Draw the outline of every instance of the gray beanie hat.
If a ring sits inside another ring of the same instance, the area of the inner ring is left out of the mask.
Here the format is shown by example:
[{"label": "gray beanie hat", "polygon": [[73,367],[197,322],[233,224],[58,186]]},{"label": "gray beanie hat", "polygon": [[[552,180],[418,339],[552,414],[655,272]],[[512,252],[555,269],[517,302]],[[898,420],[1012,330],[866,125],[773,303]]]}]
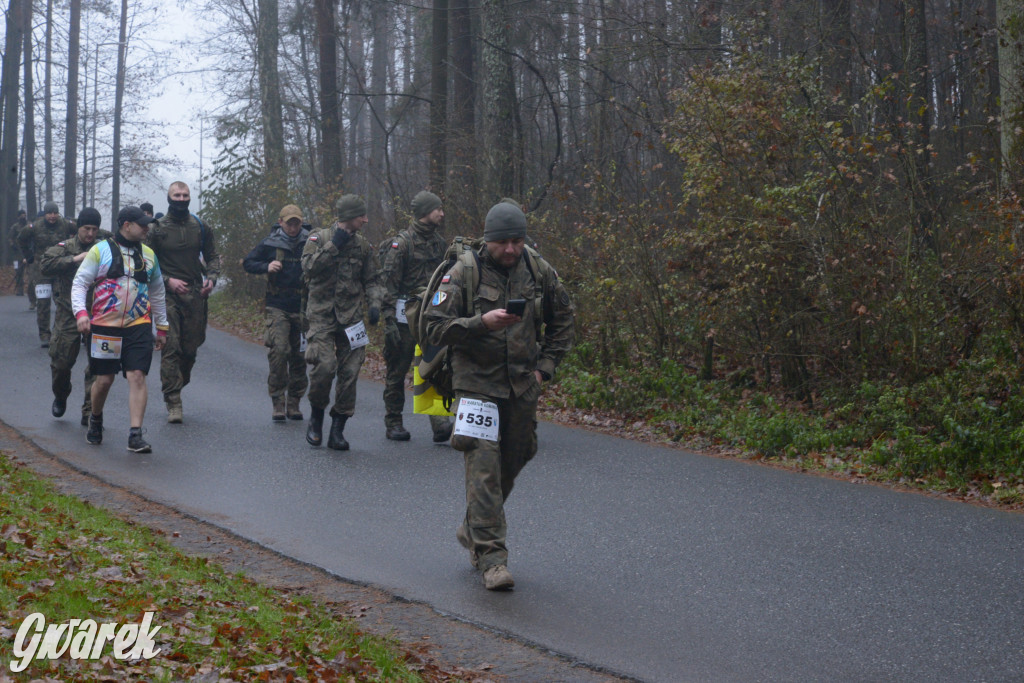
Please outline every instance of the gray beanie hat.
[{"label": "gray beanie hat", "polygon": [[421,191],[415,195],[412,201],[411,206],[414,218],[417,220],[429,214],[442,206],[442,201],[437,195],[429,191]]},{"label": "gray beanie hat", "polygon": [[484,241],[499,241],[526,237],[526,216],[519,207],[512,204],[502,202],[492,207],[485,218]]},{"label": "gray beanie hat", "polygon": [[347,194],[339,198],[336,204],[337,216],[338,220],[342,222],[348,221],[367,214],[367,208],[365,202],[360,196],[353,194]]},{"label": "gray beanie hat", "polygon": [[43,210],[44,213],[60,213],[59,207],[55,201],[49,201],[44,203]]}]

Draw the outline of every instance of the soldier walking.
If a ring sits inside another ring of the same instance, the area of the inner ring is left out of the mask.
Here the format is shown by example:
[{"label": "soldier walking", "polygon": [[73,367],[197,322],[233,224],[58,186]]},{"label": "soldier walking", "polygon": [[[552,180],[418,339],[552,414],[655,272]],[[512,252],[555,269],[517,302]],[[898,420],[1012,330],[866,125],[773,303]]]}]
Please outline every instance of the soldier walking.
[{"label": "soldier walking", "polygon": [[279,224],[244,258],[243,267],[249,273],[268,276],[265,303],[266,328],[264,342],[268,349],[269,372],[268,389],[272,402],[272,421],[303,420],[299,404],[308,386],[304,356],[299,348],[303,331],[301,307],[303,284],[301,257],[310,231],[303,227],[302,211],[295,205],[287,205],[280,211]]},{"label": "soldier walking", "polygon": [[[82,345],[82,335],[78,329],[71,302],[72,283],[79,266],[99,237],[101,220],[99,211],[91,207],[85,207],[79,214],[77,220],[77,234],[47,249],[40,258],[40,268],[42,276],[53,279],[53,298],[56,310],[51,344],[49,349],[53,398],[51,410],[53,416],[59,418],[64,415],[68,398],[72,390],[71,375]],[[85,393],[81,413],[82,426],[87,426],[91,408],[91,389],[94,379],[87,361],[85,372]],[[91,309],[92,291],[87,296],[87,307]]]},{"label": "soldier walking", "polygon": [[31,286],[41,285],[36,293],[36,302],[37,323],[40,342],[44,348],[49,346],[51,337],[50,303],[53,281],[41,274],[38,258],[50,247],[65,239],[72,234],[72,225],[62,217],[58,206],[55,202],[49,201],[44,204],[44,215],[25,228],[19,233],[18,242],[25,264],[29,268],[27,277]]},{"label": "soldier walking", "polygon": [[184,182],[176,181],[170,185],[168,192],[168,212],[149,231],[147,243],[155,252],[165,279],[167,312],[169,324],[167,339],[161,354],[161,383],[170,424],[183,423],[182,389],[189,384],[198,349],[205,342],[208,313],[208,297],[213,290],[220,272],[221,263],[213,230],[189,211],[190,189]]},{"label": "soldier walking", "polygon": [[[386,363],[386,378],[384,392],[386,438],[404,442],[412,437],[404,427],[402,415],[405,403],[405,380],[414,356],[415,343],[404,314],[405,303],[409,296],[425,288],[431,276],[444,257],[448,243],[439,235],[445,216],[440,198],[429,191],[423,191],[414,196],[411,207],[414,219],[408,228],[393,237],[383,256],[382,273],[386,290],[383,312],[385,336],[384,355]],[[439,443],[447,441],[451,437],[452,425],[448,417],[430,415],[430,421],[433,433],[433,441]]]},{"label": "soldier walking", "polygon": [[428,344],[449,345],[457,405],[452,447],[465,453],[466,515],[455,536],[469,550],[472,566],[482,571],[485,587],[490,590],[510,590],[515,583],[508,569],[504,505],[510,495],[516,476],[537,451],[536,410],[543,383],[549,381],[574,340],[574,314],[571,301],[553,268],[534,252],[526,252],[526,217],[518,207],[501,202],[490,209],[485,220],[484,244],[475,255],[479,273],[475,291],[463,292],[472,279],[462,259],[449,270],[423,314],[427,317]]},{"label": "soldier walking", "polygon": [[315,231],[308,237],[302,256],[302,269],[309,289],[306,314],[309,325],[306,361],[311,366],[309,398],[311,413],[306,435],[307,442],[314,446],[321,446],[324,412],[330,400],[330,388],[336,377],[334,403],[330,412],[332,420],[327,446],[335,450],[349,450],[349,445],[343,434],[346,422],[354,413],[356,398],[356,382],[365,357],[365,348],[368,338],[364,322],[364,311],[369,308],[369,324],[378,324],[384,294],[375,250],[359,231],[368,222],[365,202],[358,195],[343,195],[337,202],[337,222],[331,227]]}]

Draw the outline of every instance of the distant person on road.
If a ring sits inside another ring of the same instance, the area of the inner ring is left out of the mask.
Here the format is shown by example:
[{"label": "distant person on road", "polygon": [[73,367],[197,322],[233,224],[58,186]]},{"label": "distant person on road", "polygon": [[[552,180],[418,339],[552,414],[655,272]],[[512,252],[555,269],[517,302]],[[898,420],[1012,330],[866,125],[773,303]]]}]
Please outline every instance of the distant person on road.
[{"label": "distant person on road", "polygon": [[[519,472],[537,451],[536,407],[544,383],[551,380],[560,361],[572,346],[574,335],[574,313],[571,300],[553,268],[534,252],[526,252],[526,217],[518,207],[501,202],[490,209],[485,219],[484,242],[475,255],[478,273],[476,290],[463,293],[473,279],[462,259],[450,269],[425,310],[428,344],[449,345],[457,405],[452,447],[465,453],[466,516],[455,534],[459,543],[469,550],[472,565],[483,572],[484,586],[490,590],[510,590],[515,584],[509,570],[504,507]],[[506,310],[519,306],[520,315]]]},{"label": "distant person on road", "polygon": [[[85,207],[79,214],[76,222],[78,226],[76,236],[60,242],[46,250],[40,259],[41,274],[53,280],[53,298],[56,309],[51,344],[49,348],[52,390],[54,398],[50,413],[58,419],[64,415],[68,398],[72,391],[71,374],[82,346],[82,335],[79,331],[72,307],[71,296],[73,279],[80,265],[98,238],[106,239],[110,235],[104,231],[100,237],[101,214],[95,208]],[[81,412],[82,425],[86,427],[91,411],[91,389],[94,379],[87,362],[84,381],[85,395]],[[92,291],[87,294],[87,308],[91,308]]]},{"label": "distant person on road", "polygon": [[[130,423],[128,450],[137,453],[151,452],[151,446],[143,439],[142,427],[148,396],[146,382],[154,351],[164,347],[168,328],[164,281],[156,254],[142,242],[155,219],[145,215],[138,207],[128,206],[118,212],[118,232],[112,237],[98,242],[87,253],[74,278],[72,286],[72,305],[79,333],[90,335],[90,366],[95,379],[91,394],[92,410],[88,425],[87,442],[94,445],[101,444],[103,435],[103,408],[116,373],[120,371],[129,383],[129,405]],[[88,292],[95,286],[91,307],[88,302]],[[155,340],[152,329],[154,322],[158,331]]]},{"label": "distant person on road", "polygon": [[[18,238],[19,234],[27,225],[27,215],[25,209],[20,209],[15,222],[8,229],[7,236],[9,251],[9,256],[14,263],[15,271],[15,294],[22,297],[24,293],[25,268],[23,263],[20,249],[18,245]],[[35,297],[33,291],[30,295],[30,306],[34,306]]]},{"label": "distant person on road", "polygon": [[265,307],[266,326],[264,343],[268,348],[269,373],[268,389],[272,402],[272,421],[303,420],[299,404],[309,384],[301,344],[303,325],[301,309],[303,288],[302,255],[309,233],[303,226],[303,216],[298,206],[289,204],[281,210],[278,225],[244,258],[243,267],[249,273],[267,276]]},{"label": "distant person on road", "polygon": [[[428,191],[421,191],[413,198],[411,206],[414,220],[407,229],[396,234],[385,248],[382,266],[383,282],[386,289],[383,311],[385,337],[384,354],[387,369],[384,392],[386,438],[398,441],[410,440],[411,436],[403,424],[403,412],[406,398],[405,380],[414,356],[415,343],[405,317],[405,303],[409,296],[426,287],[431,276],[444,257],[448,243],[439,235],[445,216],[440,197]],[[441,443],[449,440],[452,430],[452,424],[447,416],[429,416],[434,442]]]},{"label": "distant person on road", "polygon": [[312,409],[305,440],[313,446],[321,446],[324,412],[330,401],[331,385],[337,377],[328,446],[335,450],[349,450],[349,445],[343,434],[347,420],[354,414],[356,399],[356,383],[364,358],[368,337],[364,322],[364,313],[368,307],[368,320],[371,325],[378,325],[384,293],[376,251],[359,231],[368,222],[366,204],[360,196],[349,194],[341,197],[336,204],[337,222],[330,227],[314,231],[308,238],[302,256],[302,267],[309,289],[306,316],[309,324],[306,360],[311,366],[309,400]]},{"label": "distant person on road", "polygon": [[51,278],[44,277],[41,273],[38,258],[50,247],[67,238],[73,231],[72,224],[62,217],[58,205],[51,200],[44,204],[42,217],[38,218],[19,233],[18,243],[22,253],[24,263],[29,269],[28,276],[29,286],[35,287],[37,322],[39,337],[42,347],[48,347],[51,339],[50,301],[53,282]]},{"label": "distant person on road", "polygon": [[159,259],[167,290],[168,337],[161,356],[161,385],[170,424],[183,423],[182,389],[189,384],[199,348],[205,341],[208,315],[208,297],[215,287],[221,266],[213,230],[189,210],[190,190],[185,182],[177,181],[170,185],[168,192],[168,214],[158,220],[148,235],[147,242]]}]

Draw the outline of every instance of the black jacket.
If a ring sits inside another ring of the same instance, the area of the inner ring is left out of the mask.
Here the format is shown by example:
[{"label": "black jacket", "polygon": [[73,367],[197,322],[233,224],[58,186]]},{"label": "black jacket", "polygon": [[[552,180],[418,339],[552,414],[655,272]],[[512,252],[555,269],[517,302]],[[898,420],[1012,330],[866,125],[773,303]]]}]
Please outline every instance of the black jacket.
[{"label": "black jacket", "polygon": [[[304,285],[301,263],[301,257],[309,232],[305,226],[296,237],[291,238],[278,226],[244,258],[243,265],[246,272],[259,275],[268,275],[266,305],[296,314],[300,311],[302,289]],[[282,260],[283,268],[276,273],[268,274],[268,265],[275,260]]]}]

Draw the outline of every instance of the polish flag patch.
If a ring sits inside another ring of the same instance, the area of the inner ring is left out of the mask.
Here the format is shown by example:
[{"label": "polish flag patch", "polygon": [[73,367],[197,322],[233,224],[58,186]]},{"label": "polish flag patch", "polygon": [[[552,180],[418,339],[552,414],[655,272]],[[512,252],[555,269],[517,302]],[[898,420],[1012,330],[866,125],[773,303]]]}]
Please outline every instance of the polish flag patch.
[{"label": "polish flag patch", "polygon": [[451,276],[447,274],[443,276],[441,283],[443,284],[447,284],[450,282]]},{"label": "polish flag patch", "polygon": [[393,241],[391,247],[395,249],[399,248],[399,244],[397,241]]},{"label": "polish flag patch", "polygon": [[312,235],[308,237],[308,240],[311,241],[315,242],[318,241],[318,236],[314,235]]}]

